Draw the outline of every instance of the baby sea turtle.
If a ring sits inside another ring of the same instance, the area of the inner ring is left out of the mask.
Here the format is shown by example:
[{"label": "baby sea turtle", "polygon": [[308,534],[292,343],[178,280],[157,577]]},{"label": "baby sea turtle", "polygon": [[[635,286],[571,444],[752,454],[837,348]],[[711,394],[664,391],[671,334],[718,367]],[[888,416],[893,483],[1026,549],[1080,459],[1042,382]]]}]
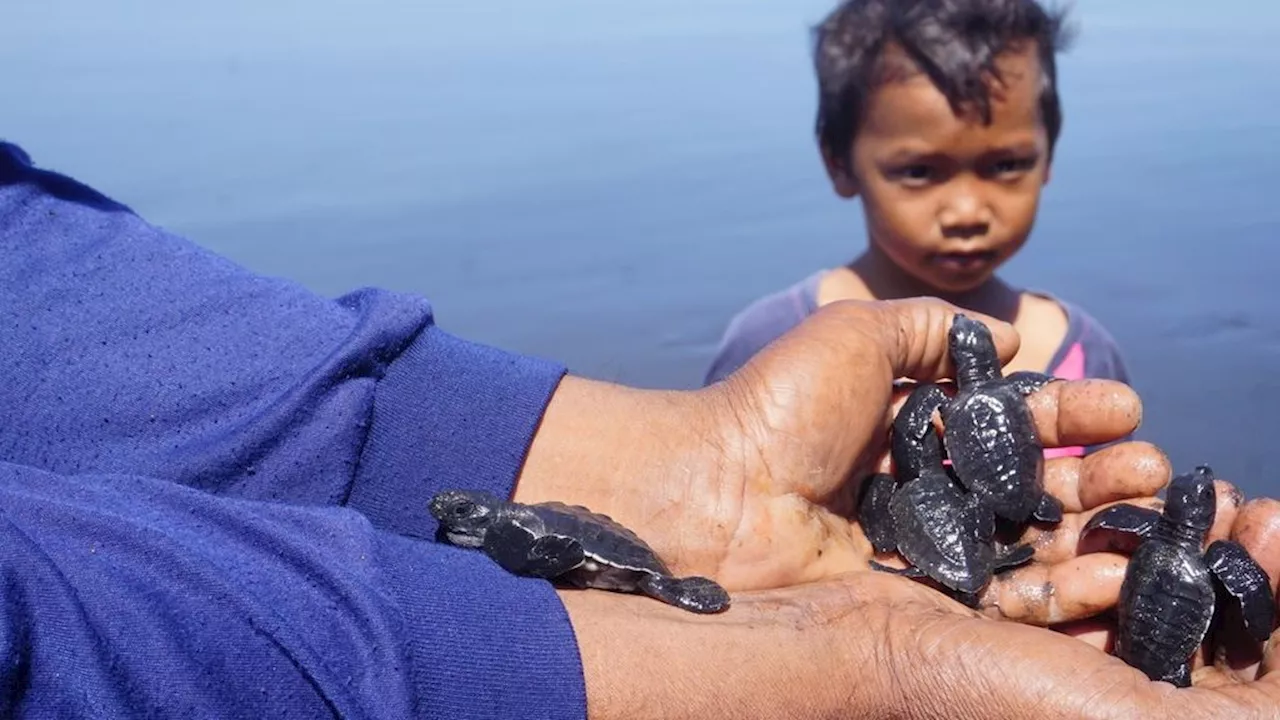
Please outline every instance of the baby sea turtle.
[{"label": "baby sea turtle", "polygon": [[1129,560],[1117,607],[1118,623],[1114,654],[1155,681],[1167,681],[1179,687],[1190,686],[1190,657],[1206,636],[1214,616],[1217,589],[1213,579],[1239,606],[1247,632],[1257,642],[1264,642],[1271,634],[1275,617],[1275,603],[1267,574],[1239,543],[1229,540],[1216,540],[1202,553],[1202,544],[1217,515],[1213,471],[1207,466],[1199,466],[1191,473],[1175,477],[1168,488],[1163,512],[1126,504],[1115,505],[1095,515],[1083,528],[1081,537],[1098,530],[1120,531],[1138,543]]},{"label": "baby sea turtle", "polygon": [[929,386],[919,387],[911,394],[894,421],[892,451],[900,486],[891,475],[877,474],[868,479],[859,507],[859,520],[866,535],[878,552],[898,551],[911,566],[900,570],[872,561],[873,569],[914,577],[927,576],[959,595],[960,600],[972,606],[995,572],[1018,566],[1032,559],[1035,550],[1025,545],[997,549],[994,541],[995,517],[991,509],[978,494],[964,492],[943,465],[942,445],[929,420],[934,408]]},{"label": "baby sea turtle", "polygon": [[586,509],[557,502],[526,504],[505,501],[487,492],[448,489],[433,496],[428,508],[439,524],[438,537],[456,546],[480,549],[503,568],[516,575],[546,579],[572,587],[640,593],[695,613],[717,613],[729,608],[730,597],[715,581],[701,577],[676,578],[649,545],[634,533],[607,516]]},{"label": "baby sea turtle", "polygon": [[984,324],[957,312],[949,332],[949,351],[956,370],[957,395],[949,399],[940,386],[930,384],[918,388],[917,409],[908,419],[905,435],[919,445],[932,430],[932,412],[941,409],[945,449],[959,482],[989,505],[996,516],[1019,524],[1033,519],[1054,523],[1062,520],[1062,504],[1043,490],[1044,453],[1041,441],[1024,397],[1056,379],[1043,373],[1020,371],[1003,378],[991,333]]}]

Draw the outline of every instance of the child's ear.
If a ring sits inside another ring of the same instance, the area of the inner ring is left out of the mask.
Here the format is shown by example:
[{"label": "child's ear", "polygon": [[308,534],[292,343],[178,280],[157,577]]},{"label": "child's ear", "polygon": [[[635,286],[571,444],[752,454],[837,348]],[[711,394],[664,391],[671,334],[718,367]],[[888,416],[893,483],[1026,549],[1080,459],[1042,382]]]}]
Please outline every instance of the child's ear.
[{"label": "child's ear", "polygon": [[857,196],[859,188],[856,179],[850,170],[850,165],[847,158],[836,157],[828,148],[822,147],[822,153],[823,161],[834,190],[842,198],[849,199]]}]

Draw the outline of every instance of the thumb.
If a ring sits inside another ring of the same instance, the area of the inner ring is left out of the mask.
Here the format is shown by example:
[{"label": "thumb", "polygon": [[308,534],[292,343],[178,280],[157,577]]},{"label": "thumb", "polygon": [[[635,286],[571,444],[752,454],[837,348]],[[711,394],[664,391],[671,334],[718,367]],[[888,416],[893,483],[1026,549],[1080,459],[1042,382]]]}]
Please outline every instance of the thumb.
[{"label": "thumb", "polygon": [[824,311],[854,317],[875,326],[880,334],[880,343],[896,378],[907,378],[925,382],[955,376],[948,348],[948,335],[955,316],[959,313],[985,324],[990,331],[1001,366],[1012,360],[1020,345],[1020,339],[1012,325],[983,314],[961,309],[938,298],[922,297],[918,298],[870,302],[860,301],[840,301],[823,307]]},{"label": "thumb", "polygon": [[[834,490],[857,491],[845,482],[851,469],[873,467],[883,453],[887,426],[892,422],[893,380],[902,377],[929,382],[954,375],[948,349],[948,333],[959,308],[935,298],[917,298],[893,301],[839,301],[825,305],[758,352],[713,392],[729,399],[735,425],[740,426],[756,447],[765,448],[775,468],[805,468],[802,472],[789,471],[786,483],[807,498],[829,500]],[[1001,364],[1011,359],[1018,349],[1018,337],[1012,326],[975,313],[972,317],[990,327]],[[815,467],[825,469],[818,473],[806,472]]]}]

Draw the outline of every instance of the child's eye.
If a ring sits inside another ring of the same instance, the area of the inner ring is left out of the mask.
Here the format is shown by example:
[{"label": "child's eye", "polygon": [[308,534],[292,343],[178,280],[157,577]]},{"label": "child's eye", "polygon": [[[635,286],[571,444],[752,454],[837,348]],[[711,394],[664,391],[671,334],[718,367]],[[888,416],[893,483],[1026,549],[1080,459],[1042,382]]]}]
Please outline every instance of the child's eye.
[{"label": "child's eye", "polygon": [[923,164],[914,164],[900,167],[894,170],[892,174],[896,179],[913,184],[919,184],[927,181],[933,177],[933,172],[930,166]]},{"label": "child's eye", "polygon": [[1032,168],[1036,162],[1036,158],[1007,158],[995,162],[991,167],[991,171],[993,175],[1006,177],[1026,172]]}]

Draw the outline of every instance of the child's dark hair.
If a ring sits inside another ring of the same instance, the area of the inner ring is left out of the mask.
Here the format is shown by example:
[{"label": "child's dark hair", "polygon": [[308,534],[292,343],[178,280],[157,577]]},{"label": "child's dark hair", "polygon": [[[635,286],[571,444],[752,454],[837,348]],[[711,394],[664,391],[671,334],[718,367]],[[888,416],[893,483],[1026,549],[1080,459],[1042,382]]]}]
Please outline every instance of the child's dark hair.
[{"label": "child's dark hair", "polygon": [[889,70],[882,65],[883,50],[890,44],[900,47],[919,70],[924,72],[947,98],[954,111],[977,110],[984,122],[990,122],[989,80],[1000,80],[994,61],[1000,55],[1028,41],[1035,43],[1044,78],[1040,104],[1051,153],[1063,122],[1058,94],[1055,56],[1070,40],[1064,23],[1065,11],[1048,11],[1034,0],[845,0],[814,29],[814,61],[819,90],[816,132],[822,148],[841,161],[846,158],[859,128],[866,99]]}]

